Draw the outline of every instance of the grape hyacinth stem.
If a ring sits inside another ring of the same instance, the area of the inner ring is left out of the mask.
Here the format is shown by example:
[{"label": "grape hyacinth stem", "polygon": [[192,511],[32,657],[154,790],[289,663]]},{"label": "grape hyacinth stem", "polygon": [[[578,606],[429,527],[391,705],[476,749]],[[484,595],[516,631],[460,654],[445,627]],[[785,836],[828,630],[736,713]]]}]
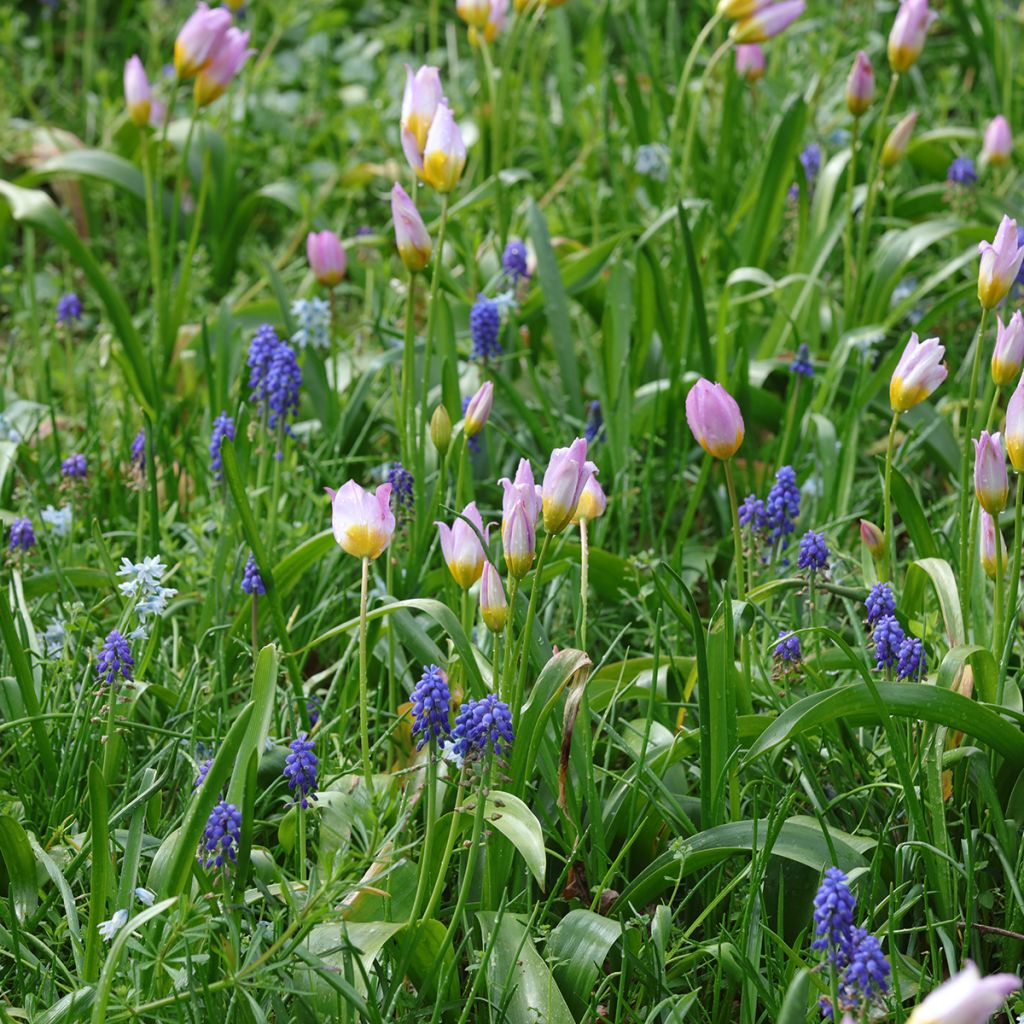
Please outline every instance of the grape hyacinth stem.
[{"label": "grape hyacinth stem", "polygon": [[370,560],[365,556],[362,560],[360,600],[359,637],[359,715],[361,756],[364,779],[367,787],[368,795],[372,797],[373,787],[373,778],[370,759],[368,724],[367,646],[367,615],[369,572]]},{"label": "grape hyacinth stem", "polygon": [[427,920],[433,917],[439,904],[447,878],[447,872],[454,846],[461,824],[462,810],[459,804],[460,792],[463,782],[464,768],[455,782],[456,799],[448,834],[443,850],[442,858],[437,871],[433,888],[429,899],[423,913],[421,920]]},{"label": "grape hyacinth stem", "polygon": [[891,499],[891,476],[894,456],[895,440],[898,423],[899,414],[894,412],[891,422],[888,437],[884,475],[883,504],[884,553],[883,564],[883,581],[892,581],[895,564],[894,539],[894,529],[892,520]]}]

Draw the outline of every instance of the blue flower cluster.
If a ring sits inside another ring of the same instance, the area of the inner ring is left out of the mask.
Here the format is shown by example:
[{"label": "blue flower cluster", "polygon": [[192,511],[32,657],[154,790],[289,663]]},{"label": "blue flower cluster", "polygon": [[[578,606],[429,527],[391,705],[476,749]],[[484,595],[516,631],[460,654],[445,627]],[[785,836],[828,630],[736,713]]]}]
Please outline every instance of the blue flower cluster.
[{"label": "blue flower cluster", "polygon": [[204,782],[213,764],[213,757],[206,759],[199,765],[197,775],[193,784],[193,790],[198,789]]},{"label": "blue flower cluster", "polygon": [[[814,900],[814,921],[815,937],[811,948],[824,953],[827,962],[839,975],[837,982],[841,1014],[850,1013],[857,1019],[863,1019],[871,1005],[888,991],[890,966],[882,951],[877,937],[855,924],[856,898],[850,889],[846,875],[836,867],[827,869]],[[830,998],[823,998],[820,1003],[824,1018],[834,1019],[835,1011]]]},{"label": "blue flower cluster", "polygon": [[795,375],[800,375],[808,378],[812,378],[814,374],[814,368],[810,358],[809,348],[807,344],[800,344],[795,357],[790,365],[790,372]]},{"label": "blue flower cluster", "polygon": [[31,520],[27,517],[15,518],[11,525],[9,536],[9,548],[10,552],[21,551],[26,552],[36,545],[36,538]]},{"label": "blue flower cluster", "polygon": [[520,278],[529,277],[528,266],[528,255],[525,243],[519,239],[511,239],[506,246],[502,259],[503,272],[516,284]]},{"label": "blue flower cluster", "polygon": [[802,654],[800,639],[798,635],[787,635],[792,631],[783,629],[778,632],[779,639],[775,645],[774,657],[777,662],[782,663],[788,668],[793,668],[801,662]]},{"label": "blue flower cluster", "polygon": [[880,671],[895,668],[896,677],[905,680],[920,680],[927,673],[927,658],[923,643],[920,639],[908,637],[894,614],[890,612],[882,615],[877,619],[872,636],[875,647],[876,669]]},{"label": "blue flower cluster", "polygon": [[215,419],[212,427],[209,451],[211,463],[211,469],[214,479],[218,481],[222,479],[222,462],[221,449],[225,439],[233,441],[236,435],[235,421],[223,410]]},{"label": "blue flower cluster", "polygon": [[589,445],[590,444],[599,442],[602,438],[604,425],[603,414],[600,402],[595,399],[589,404],[586,418],[584,435]]},{"label": "blue flower cluster", "polygon": [[87,475],[87,461],[85,455],[80,453],[72,455],[63,461],[61,465],[61,476],[68,479],[84,479]]},{"label": "blue flower cluster", "polygon": [[318,760],[313,752],[314,744],[307,739],[307,734],[303,732],[290,744],[290,753],[287,755],[283,774],[287,781],[288,788],[293,791],[294,802],[306,809],[311,801],[316,801],[315,791],[317,784]]},{"label": "blue flower cluster", "polygon": [[954,159],[949,166],[947,173],[947,180],[953,184],[970,187],[977,182],[977,175],[974,162],[970,158],[961,156]]},{"label": "blue flower cluster", "polygon": [[752,494],[747,496],[739,506],[739,517],[741,525],[748,527],[753,533],[765,535],[772,545],[785,549],[789,543],[789,535],[794,531],[800,511],[800,492],[796,482],[796,475],[792,466],[783,466],[777,471],[775,481],[764,502]]},{"label": "blue flower cluster", "polygon": [[309,719],[311,728],[316,725],[320,719],[321,715],[321,698],[315,694],[310,696],[306,703],[306,708]]},{"label": "blue flower cluster", "polygon": [[497,301],[480,293],[471,310],[469,320],[470,333],[472,341],[471,359],[484,361],[499,356],[503,350],[499,338],[501,327],[501,304]]},{"label": "blue flower cluster", "polygon": [[[293,347],[279,338],[271,325],[263,324],[256,332],[250,344],[247,362],[250,371],[248,383],[251,392],[250,399],[257,406],[272,431],[280,425],[284,433],[290,434],[288,419],[297,415],[302,376]],[[275,455],[279,459],[283,456],[279,448]]]},{"label": "blue flower cluster", "polygon": [[59,324],[68,324],[72,321],[80,320],[83,314],[83,307],[80,298],[72,291],[61,296],[56,306],[56,319]]},{"label": "blue flower cluster", "polygon": [[414,478],[412,473],[403,466],[401,462],[397,461],[390,464],[386,480],[392,485],[392,493],[399,508],[407,511],[412,509],[414,502]]},{"label": "blue flower cluster", "polygon": [[101,648],[96,667],[96,676],[104,685],[112,685],[120,678],[127,681],[132,681],[135,664],[127,641],[116,628],[108,634]]},{"label": "blue flower cluster", "polygon": [[865,605],[868,613],[867,618],[868,625],[875,625],[882,617],[895,615],[896,603],[890,583],[880,582],[873,585],[865,601]]},{"label": "blue flower cluster", "polygon": [[250,553],[243,571],[243,577],[240,586],[242,591],[249,595],[264,595],[267,590],[252,552]]},{"label": "blue flower cluster", "polygon": [[240,811],[235,805],[222,800],[214,807],[205,826],[198,858],[205,869],[224,866],[225,861],[237,862],[237,846],[240,841],[242,819]]},{"label": "blue flower cluster", "polygon": [[140,473],[145,470],[146,460],[145,454],[146,444],[146,437],[145,430],[140,430],[134,438],[130,447],[130,462],[135,465]]},{"label": "blue flower cluster", "polygon": [[452,734],[454,752],[465,759],[482,758],[490,745],[497,757],[504,758],[514,739],[511,711],[506,703],[500,700],[492,693],[479,700],[471,700],[463,704],[458,714]]},{"label": "blue flower cluster", "polygon": [[767,522],[767,513],[765,502],[750,493],[745,498],[738,508],[740,525],[750,528],[752,532],[757,533],[763,530]]},{"label": "blue flower cluster", "polygon": [[424,671],[411,694],[412,708],[414,718],[412,730],[413,736],[417,741],[417,751],[431,740],[441,743],[450,736],[450,694],[445,673],[436,665],[431,664]]},{"label": "blue flower cluster", "polygon": [[829,554],[828,548],[822,535],[813,531],[809,531],[801,538],[798,561],[798,567],[810,573],[827,571]]}]

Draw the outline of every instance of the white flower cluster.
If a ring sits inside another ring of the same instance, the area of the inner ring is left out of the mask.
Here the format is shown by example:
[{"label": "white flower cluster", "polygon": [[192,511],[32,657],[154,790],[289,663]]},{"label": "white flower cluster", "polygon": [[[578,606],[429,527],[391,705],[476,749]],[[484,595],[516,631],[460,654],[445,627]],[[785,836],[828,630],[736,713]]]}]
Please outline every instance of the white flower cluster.
[{"label": "white flower cluster", "polygon": [[166,609],[168,600],[176,595],[178,591],[161,585],[161,580],[168,567],[156,556],[147,556],[142,562],[133,563],[127,558],[122,558],[121,566],[117,573],[118,577],[126,577],[126,581],[119,584],[119,588],[125,596],[136,600],[135,610],[141,621],[152,615],[162,615]]},{"label": "white flower cluster", "polygon": [[58,509],[51,504],[41,511],[41,517],[55,536],[63,538],[70,533],[72,522],[72,508],[68,506],[62,506]]},{"label": "white flower cluster", "polygon": [[297,299],[291,303],[291,312],[299,327],[290,340],[300,348],[304,349],[308,346],[322,350],[328,348],[330,342],[329,333],[331,321],[330,307],[327,301],[318,297],[309,300]]}]

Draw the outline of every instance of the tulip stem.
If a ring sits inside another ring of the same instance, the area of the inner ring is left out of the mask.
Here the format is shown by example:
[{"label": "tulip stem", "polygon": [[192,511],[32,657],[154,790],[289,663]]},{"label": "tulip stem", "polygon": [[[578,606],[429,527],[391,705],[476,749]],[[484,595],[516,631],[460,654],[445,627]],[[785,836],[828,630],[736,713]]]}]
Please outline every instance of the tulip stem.
[{"label": "tulip stem", "polygon": [[738,511],[738,501],[734,478],[732,470],[731,460],[727,459],[722,462],[725,475],[730,507],[735,554],[737,600],[741,601],[745,600],[746,593],[743,546],[742,535]]},{"label": "tulip stem", "polygon": [[150,153],[150,142],[146,128],[140,130],[142,149],[142,158],[145,193],[146,218],[151,280],[153,295],[152,308],[155,312],[154,317],[155,328],[154,333],[159,339],[160,324],[159,313],[162,306],[161,259],[154,194],[155,188],[152,171]]},{"label": "tulip stem", "polygon": [[[425,783],[426,794],[425,809],[424,836],[416,890],[409,918],[410,924],[416,924],[426,894],[428,874],[430,869],[430,855],[433,841],[436,795],[436,740],[431,736],[428,747],[428,753],[425,771],[426,776]],[[411,951],[411,947],[407,947],[406,956]]]},{"label": "tulip stem", "polygon": [[513,649],[513,636],[515,613],[518,591],[518,579],[510,574],[509,593],[509,613],[506,625],[505,645],[499,694],[506,703],[510,703],[512,699],[511,660]]},{"label": "tulip stem", "polygon": [[965,629],[969,629],[968,614],[974,559],[972,549],[975,540],[976,518],[971,515],[970,496],[973,489],[970,482],[970,454],[973,435],[975,410],[980,374],[981,358],[984,342],[988,310],[983,306],[976,336],[964,429],[961,439],[960,506],[960,577],[962,585],[960,592],[961,608]]},{"label": "tulip stem", "polygon": [[406,467],[417,467],[417,482],[421,481],[416,453],[414,422],[415,388],[414,372],[415,352],[415,336],[414,313],[415,307],[416,275],[410,272],[408,282],[402,370],[402,417],[404,421],[404,447],[403,460]]},{"label": "tulip stem", "polygon": [[363,557],[362,562],[360,601],[359,640],[359,715],[361,756],[363,773],[367,789],[368,798],[372,799],[373,789],[373,779],[370,761],[368,722],[367,648],[367,620],[369,565],[369,557]]},{"label": "tulip stem", "polygon": [[[1002,538],[997,514],[993,514],[992,518],[995,531],[995,556],[996,570],[994,584],[994,611],[991,637],[993,654],[996,664],[999,679],[1002,679],[1001,665],[1002,657],[1003,578],[1003,553]],[[997,691],[997,701],[1001,702],[1001,694]]]},{"label": "tulip stem", "polygon": [[889,430],[884,475],[883,504],[883,528],[884,532],[883,555],[883,579],[891,582],[894,575],[895,560],[894,528],[892,519],[891,496],[891,481],[894,456],[895,440],[899,417],[899,413],[894,411]]},{"label": "tulip stem", "polygon": [[[425,403],[428,399],[430,388],[430,379],[432,356],[435,345],[434,333],[436,322],[436,311],[447,226],[449,203],[449,194],[443,194],[441,200],[441,209],[436,247],[434,251],[434,264],[432,273],[425,340],[426,346],[424,362],[423,385],[423,397]],[[418,472],[422,473],[422,466],[417,465]]]},{"label": "tulip stem", "polygon": [[513,717],[513,731],[517,730],[521,713],[526,673],[529,660],[529,651],[532,638],[532,629],[541,582],[542,572],[553,535],[547,532],[540,550],[534,571],[526,620],[523,631],[520,647],[520,663],[513,695],[512,711]]},{"label": "tulip stem", "polygon": [[[1005,634],[1000,650],[1004,651],[1009,640],[1013,622],[1016,620],[1021,568],[1022,542],[1022,512],[1024,512],[1024,482],[1018,475],[1015,500],[1014,535],[1014,545],[1009,594],[1009,599],[1007,603],[1004,630]],[[997,698],[1001,704],[1006,671],[1005,665],[1001,662],[999,668]],[[997,541],[1000,539],[997,532]]]},{"label": "tulip stem", "polygon": [[685,200],[688,182],[689,170],[697,122],[699,118],[699,108],[709,79],[717,63],[729,50],[731,46],[731,40],[727,39],[710,57],[702,75],[697,93],[694,99],[693,107],[688,117],[681,161],[681,176],[679,194]]},{"label": "tulip stem", "polygon": [[844,255],[845,259],[844,276],[844,321],[848,329],[851,323],[852,311],[852,295],[857,272],[857,266],[854,261],[853,243],[854,221],[854,195],[856,183],[856,163],[859,139],[860,117],[855,117],[852,129],[850,155],[847,177],[847,214],[844,235]]},{"label": "tulip stem", "polygon": [[581,558],[581,610],[580,649],[586,652],[587,647],[588,603],[589,571],[589,551],[588,522],[587,518],[581,518],[579,522]]}]

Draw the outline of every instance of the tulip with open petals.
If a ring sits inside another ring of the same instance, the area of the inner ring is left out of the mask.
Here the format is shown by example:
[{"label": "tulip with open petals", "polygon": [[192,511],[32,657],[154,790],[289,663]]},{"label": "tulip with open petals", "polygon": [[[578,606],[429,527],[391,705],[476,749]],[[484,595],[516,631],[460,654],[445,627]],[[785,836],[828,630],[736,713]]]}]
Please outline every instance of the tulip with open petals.
[{"label": "tulip with open petals", "polygon": [[177,36],[174,47],[174,65],[178,77],[184,79],[193,77],[205,67],[219,48],[232,22],[231,12],[226,8],[221,7],[210,9],[205,2],[200,2],[192,15],[188,18]]},{"label": "tulip with open petals", "polygon": [[395,519],[390,507],[391,484],[381,484],[372,495],[354,481],[349,480],[337,492],[327,489],[332,498],[332,527],[335,539],[345,552],[358,558],[376,559],[389,545],[395,529]]},{"label": "tulip with open petals", "polygon": [[855,117],[860,117],[869,109],[873,101],[875,93],[875,78],[873,68],[870,60],[865,52],[861,50],[857,54],[852,68],[847,79],[845,99],[848,110]]},{"label": "tulip with open petals", "polygon": [[967,961],[963,969],[931,992],[913,1011],[906,1024],[984,1024],[1003,1004],[1009,995],[1021,988],[1021,979],[1013,974],[1005,973],[982,977],[974,963]]},{"label": "tulip with open petals", "polygon": [[764,77],[766,65],[764,52],[761,46],[756,43],[738,45],[735,49],[735,64],[737,73],[749,83],[753,83]]},{"label": "tulip with open petals", "polygon": [[480,594],[480,603],[481,615],[486,626],[494,633],[499,633],[504,629],[508,618],[508,607],[506,598],[499,574],[493,565],[488,560],[484,565],[481,581]]},{"label": "tulip with open petals", "polygon": [[518,499],[503,521],[501,534],[505,561],[510,575],[517,579],[522,579],[529,571],[532,566],[536,551],[536,542],[535,525],[522,499]]},{"label": "tulip with open petals", "polygon": [[720,383],[713,383],[701,377],[687,395],[685,405],[687,422],[694,437],[707,454],[722,460],[731,458],[742,444],[744,433],[744,423],[737,403]]},{"label": "tulip with open petals", "polygon": [[992,243],[983,242],[978,246],[981,257],[979,272],[978,295],[981,305],[988,310],[994,309],[1005,299],[1019,272],[1024,258],[1024,248],[1019,247],[1017,223],[1008,216],[1004,216]]},{"label": "tulip with open petals", "polygon": [[1012,135],[1008,121],[1003,115],[998,115],[988,124],[984,137],[983,152],[989,163],[995,165],[1005,164],[1010,160],[1013,149],[1013,142]]},{"label": "tulip with open petals", "polygon": [[785,0],[781,2],[759,7],[753,13],[734,24],[730,32],[730,37],[736,44],[760,43],[779,35],[804,13],[806,6],[805,0]]},{"label": "tulip with open petals", "polygon": [[337,235],[333,232],[326,229],[318,233],[310,232],[307,237],[307,257],[311,268],[318,282],[326,287],[332,287],[338,284],[345,275],[347,264],[346,254]]},{"label": "tulip with open petals", "polygon": [[241,71],[248,59],[256,51],[248,47],[250,34],[230,26],[212,54],[210,59],[197,75],[194,88],[194,96],[199,106],[205,106],[217,99],[223,94],[234,77]]},{"label": "tulip with open petals", "polygon": [[929,28],[937,15],[929,9],[928,0],[901,0],[901,4],[893,24],[888,41],[888,55],[891,68],[895,73],[905,73],[915,64],[923,50]]},{"label": "tulip with open petals", "polygon": [[439,531],[443,557],[453,577],[460,587],[467,590],[480,579],[486,559],[480,536],[484,534],[484,526],[475,502],[471,502],[463,509],[462,516],[457,518],[451,527],[442,522],[434,522]]},{"label": "tulip with open petals", "polygon": [[412,200],[397,181],[392,189],[391,198],[392,214],[397,248],[404,265],[412,274],[423,270],[429,262],[432,252],[432,243],[422,218]]},{"label": "tulip with open petals", "polygon": [[916,333],[913,333],[893,373],[890,383],[890,402],[894,412],[905,412],[930,396],[939,385],[946,379],[947,371],[943,363],[945,350],[938,338],[931,338],[921,343]]},{"label": "tulip with open petals", "polygon": [[1008,495],[1008,480],[1005,456],[1000,433],[991,434],[987,431],[982,431],[980,438],[974,440],[975,456],[974,478],[976,495],[982,508],[992,515],[996,515],[1005,508]]},{"label": "tulip with open petals", "polygon": [[593,463],[587,461],[587,440],[577,437],[569,448],[558,448],[553,451],[543,479],[541,496],[543,521],[547,533],[554,534],[561,532],[572,520],[585,485],[595,468]]},{"label": "tulip with open petals", "polygon": [[124,92],[126,105],[130,118],[135,125],[141,127],[149,123],[152,105],[151,89],[142,63],[138,55],[133,55],[126,63],[124,70]]},{"label": "tulip with open petals", "polygon": [[1001,317],[997,317],[997,338],[991,362],[991,369],[993,380],[999,387],[1009,385],[1019,374],[1024,363],[1024,316],[1020,311],[1016,311],[1005,326]]}]

